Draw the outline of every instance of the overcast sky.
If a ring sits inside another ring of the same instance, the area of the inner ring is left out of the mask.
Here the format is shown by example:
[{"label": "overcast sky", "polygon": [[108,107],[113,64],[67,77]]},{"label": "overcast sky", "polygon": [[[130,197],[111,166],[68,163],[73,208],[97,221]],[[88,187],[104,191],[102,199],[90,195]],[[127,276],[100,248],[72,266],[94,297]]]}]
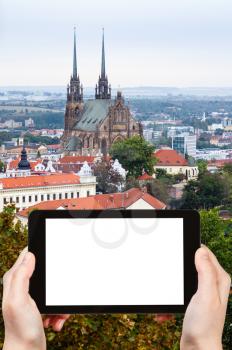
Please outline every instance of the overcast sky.
[{"label": "overcast sky", "polygon": [[73,26],[77,24],[77,41],[78,71],[84,86],[95,86],[100,69],[101,39],[101,27],[105,28],[106,63],[108,76],[113,87],[140,86],[232,86],[232,0],[226,0],[81,0],[0,0],[0,85],[67,85],[72,70]]}]

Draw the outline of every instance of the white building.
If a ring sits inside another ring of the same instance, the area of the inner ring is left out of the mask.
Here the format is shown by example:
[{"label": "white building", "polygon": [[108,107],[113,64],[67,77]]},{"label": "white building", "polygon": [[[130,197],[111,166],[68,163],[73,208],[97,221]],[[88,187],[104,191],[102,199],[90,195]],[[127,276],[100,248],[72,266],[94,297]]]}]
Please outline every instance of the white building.
[{"label": "white building", "polygon": [[25,127],[32,128],[35,126],[34,120],[31,118],[27,119],[25,121]]},{"label": "white building", "polygon": [[21,128],[22,126],[22,122],[17,122],[11,119],[9,120],[4,121],[6,122],[0,123],[0,128],[10,128],[8,129]]},{"label": "white building", "polygon": [[92,175],[81,175],[81,176],[74,174],[56,174],[44,175],[35,175],[25,177],[7,178],[0,178],[0,211],[2,211],[4,206],[10,203],[15,203],[17,211],[22,210],[36,204],[44,201],[68,199],[83,197],[87,197],[96,194],[96,177]]},{"label": "white building", "polygon": [[214,159],[218,160],[223,159],[227,159],[232,158],[232,149],[224,149],[226,150],[220,149],[203,149],[201,150],[197,150],[196,159],[212,160]]},{"label": "white building", "polygon": [[149,142],[150,141],[152,141],[153,137],[153,129],[149,128],[148,129],[144,129],[143,132],[144,139]]},{"label": "white building", "polygon": [[[171,149],[160,149],[155,152],[154,155],[157,161],[154,167],[154,171],[155,173],[157,169],[161,169],[165,170],[167,174],[174,175],[180,174],[184,176],[187,180],[196,179],[197,179],[199,173],[198,168],[197,166],[193,166],[189,165],[187,160],[180,154],[176,151]],[[153,177],[156,177],[156,174],[154,173]]]}]

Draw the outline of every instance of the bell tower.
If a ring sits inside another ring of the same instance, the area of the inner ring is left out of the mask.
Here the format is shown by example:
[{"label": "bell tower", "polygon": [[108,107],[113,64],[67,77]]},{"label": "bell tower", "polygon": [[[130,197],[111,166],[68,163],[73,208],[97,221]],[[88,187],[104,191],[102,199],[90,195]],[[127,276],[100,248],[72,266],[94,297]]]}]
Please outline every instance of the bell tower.
[{"label": "bell tower", "polygon": [[70,131],[75,123],[78,119],[78,115],[80,110],[83,103],[83,87],[81,83],[80,84],[80,79],[77,70],[77,64],[76,41],[76,29],[74,26],[74,38],[73,61],[73,71],[70,80],[70,82],[67,87],[67,99],[65,117],[65,121],[64,130],[65,136]]},{"label": "bell tower", "polygon": [[108,78],[106,74],[105,61],[105,53],[104,34],[104,29],[103,27],[102,42],[102,49],[101,68],[101,73],[98,80],[98,84],[96,84],[95,91],[95,98],[98,99],[111,99],[111,85],[108,84]]}]

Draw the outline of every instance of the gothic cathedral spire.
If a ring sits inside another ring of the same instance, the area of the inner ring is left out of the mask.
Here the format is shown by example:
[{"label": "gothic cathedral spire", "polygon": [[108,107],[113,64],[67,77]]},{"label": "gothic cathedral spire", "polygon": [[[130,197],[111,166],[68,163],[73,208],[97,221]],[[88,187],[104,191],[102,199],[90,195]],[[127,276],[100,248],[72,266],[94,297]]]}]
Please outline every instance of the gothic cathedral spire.
[{"label": "gothic cathedral spire", "polygon": [[101,73],[98,80],[98,84],[96,85],[95,92],[95,98],[98,99],[110,99],[111,97],[111,87],[108,83],[108,78],[106,74],[105,63],[105,52],[104,33],[104,29],[103,27],[102,42],[102,48],[101,67]]},{"label": "gothic cathedral spire", "polygon": [[77,63],[76,48],[76,29],[74,26],[74,45],[73,60],[73,79],[77,79]]},{"label": "gothic cathedral spire", "polygon": [[102,54],[101,69],[101,78],[104,79],[105,79],[105,54],[104,39],[104,27],[103,29],[102,44]]},{"label": "gothic cathedral spire", "polygon": [[70,80],[70,84],[67,87],[67,100],[74,103],[83,101],[83,87],[81,83],[80,85],[80,81],[79,76],[77,72],[77,63],[76,44],[76,29],[74,26],[74,42],[73,61],[73,72]]}]

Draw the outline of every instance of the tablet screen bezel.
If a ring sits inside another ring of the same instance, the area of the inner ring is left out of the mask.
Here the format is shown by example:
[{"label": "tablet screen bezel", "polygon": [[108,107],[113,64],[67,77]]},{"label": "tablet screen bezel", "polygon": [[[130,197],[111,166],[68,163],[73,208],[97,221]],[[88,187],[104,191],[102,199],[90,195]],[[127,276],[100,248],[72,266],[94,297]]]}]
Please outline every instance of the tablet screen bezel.
[{"label": "tablet screen bezel", "polygon": [[[36,210],[31,212],[28,221],[28,249],[36,256],[36,263],[35,270],[31,278],[29,291],[31,296],[35,301],[40,312],[45,314],[80,313],[173,313],[184,313],[191,299],[197,288],[197,274],[194,263],[194,258],[196,250],[200,247],[200,221],[199,212],[192,210],[113,210],[42,210]],[[99,217],[104,218],[118,218],[119,216],[127,219],[134,218],[183,218],[183,244],[184,250],[183,254],[184,260],[183,264],[184,272],[184,305],[99,305],[83,306],[73,305],[51,306],[46,305],[46,234],[45,226],[46,224],[46,219],[53,218],[60,219],[83,218],[81,219],[89,218],[93,219]]]}]

